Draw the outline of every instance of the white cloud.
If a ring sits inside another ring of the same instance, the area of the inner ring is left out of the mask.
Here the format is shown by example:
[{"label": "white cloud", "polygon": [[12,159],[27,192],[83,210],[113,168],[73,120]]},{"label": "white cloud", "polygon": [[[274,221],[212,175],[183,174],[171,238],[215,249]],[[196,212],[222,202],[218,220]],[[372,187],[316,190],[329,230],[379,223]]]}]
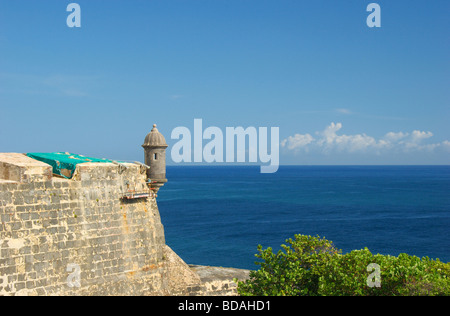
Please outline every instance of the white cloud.
[{"label": "white cloud", "polygon": [[171,94],[170,99],[175,100],[176,100],[186,97],[183,95],[172,95]]},{"label": "white cloud", "polygon": [[340,109],[336,109],[336,112],[343,114],[349,115],[352,114],[352,111],[348,109],[344,108],[338,108]]},{"label": "white cloud", "polygon": [[295,134],[294,136],[290,136],[286,139],[281,142],[281,146],[283,147],[287,146],[288,149],[293,150],[301,148],[306,146],[314,141],[314,138],[309,134],[302,135],[300,134]]},{"label": "white cloud", "polygon": [[413,151],[433,151],[437,148],[442,147],[450,151],[450,142],[447,140],[441,143],[424,143],[425,140],[433,136],[433,132],[415,130],[411,133],[405,132],[389,132],[382,138],[378,140],[371,136],[364,134],[347,135],[338,133],[343,127],[342,123],[335,123],[333,122],[320,132],[316,132],[317,138],[312,137],[310,134],[296,134],[285,139],[281,142],[281,146],[285,147],[289,150],[302,150],[307,151],[314,150],[328,154],[333,152],[348,153],[370,153],[379,155],[388,151],[412,152]]},{"label": "white cloud", "polygon": [[412,133],[412,141],[416,143],[417,143],[425,139],[429,138],[433,136],[433,133],[429,132],[423,132],[416,130],[415,129]]},{"label": "white cloud", "polygon": [[445,150],[450,151],[450,141],[446,140],[442,142],[442,146]]},{"label": "white cloud", "polygon": [[339,152],[346,151],[351,152],[364,151],[371,147],[375,147],[379,146],[374,138],[366,135],[367,134],[345,135],[338,135],[337,133],[342,127],[342,123],[337,123],[336,125],[333,121],[323,132],[316,133],[322,136],[317,142],[317,146],[321,147],[327,152],[334,150],[341,151]]},{"label": "white cloud", "polygon": [[409,135],[409,133],[397,132],[390,132],[386,134],[384,138],[387,142],[396,142],[402,139],[403,139]]}]

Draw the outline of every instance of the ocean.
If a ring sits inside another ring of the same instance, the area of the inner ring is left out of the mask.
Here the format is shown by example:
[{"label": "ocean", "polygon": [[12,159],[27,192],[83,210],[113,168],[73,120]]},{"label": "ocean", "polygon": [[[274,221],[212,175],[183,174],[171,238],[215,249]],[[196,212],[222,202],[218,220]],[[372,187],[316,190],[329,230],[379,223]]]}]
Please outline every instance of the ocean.
[{"label": "ocean", "polygon": [[206,265],[250,269],[257,269],[256,260],[257,247],[260,243],[264,248],[271,247],[276,251],[285,240],[299,234],[320,236],[332,241],[343,253],[366,247],[373,253],[396,255],[404,253],[421,257],[426,256],[446,262],[450,262],[450,166],[281,166],[275,174],[261,174],[258,166],[167,166],[168,183],[158,193],[158,204],[165,231],[166,243],[188,264]]}]

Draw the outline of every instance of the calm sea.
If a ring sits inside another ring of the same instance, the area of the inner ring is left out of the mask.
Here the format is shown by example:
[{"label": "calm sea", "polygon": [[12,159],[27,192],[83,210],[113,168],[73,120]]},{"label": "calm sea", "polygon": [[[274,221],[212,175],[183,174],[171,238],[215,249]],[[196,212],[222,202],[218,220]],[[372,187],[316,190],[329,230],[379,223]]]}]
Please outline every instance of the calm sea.
[{"label": "calm sea", "polygon": [[397,255],[402,252],[421,257],[426,256],[446,262],[450,262],[450,166],[281,166],[276,174],[261,174],[257,166],[169,166],[167,172],[168,183],[160,190],[158,203],[163,224],[165,228],[166,243],[186,262],[190,264],[256,269],[254,254],[258,244],[276,249],[295,234],[318,235],[334,242],[337,247],[345,252],[366,247],[373,253]]}]

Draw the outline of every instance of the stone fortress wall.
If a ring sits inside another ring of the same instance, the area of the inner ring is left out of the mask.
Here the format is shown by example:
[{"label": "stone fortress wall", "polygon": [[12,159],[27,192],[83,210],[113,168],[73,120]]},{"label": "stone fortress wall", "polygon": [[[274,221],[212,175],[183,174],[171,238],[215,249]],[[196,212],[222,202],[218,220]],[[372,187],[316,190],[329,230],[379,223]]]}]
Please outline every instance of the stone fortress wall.
[{"label": "stone fortress wall", "polygon": [[19,295],[236,295],[233,277],[246,278],[249,271],[211,267],[189,266],[165,244],[164,229],[162,225],[155,194],[151,193],[149,197],[131,200],[121,199],[130,186],[137,191],[148,189],[146,169],[139,164],[87,163],[78,164],[72,180],[53,175],[51,166],[18,153],[2,153],[0,157],[0,296]]}]

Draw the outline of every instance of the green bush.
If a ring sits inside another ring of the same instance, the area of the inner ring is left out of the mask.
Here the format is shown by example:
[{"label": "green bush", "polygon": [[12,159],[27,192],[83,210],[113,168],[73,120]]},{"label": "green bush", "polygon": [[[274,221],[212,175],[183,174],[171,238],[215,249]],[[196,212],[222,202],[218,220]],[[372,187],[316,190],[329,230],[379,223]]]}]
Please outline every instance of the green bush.
[{"label": "green bush", "polygon": [[275,296],[279,295],[296,296],[388,296],[450,295],[450,264],[434,260],[401,254],[397,257],[386,255],[373,255],[367,248],[344,254],[334,246],[332,242],[323,238],[300,235],[296,235],[294,239],[286,240],[287,245],[281,245],[282,249],[275,253],[269,248],[263,250],[262,246],[258,246],[258,254],[260,269],[251,272],[248,280],[238,283],[238,291],[239,295]]}]

